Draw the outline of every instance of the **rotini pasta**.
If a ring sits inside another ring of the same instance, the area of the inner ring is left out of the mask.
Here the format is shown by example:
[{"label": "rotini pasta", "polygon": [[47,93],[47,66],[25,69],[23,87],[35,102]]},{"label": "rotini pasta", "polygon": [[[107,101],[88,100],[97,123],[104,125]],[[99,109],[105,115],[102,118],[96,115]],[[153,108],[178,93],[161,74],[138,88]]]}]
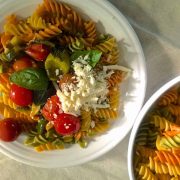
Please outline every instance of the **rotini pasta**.
[{"label": "rotini pasta", "polygon": [[91,111],[90,110],[88,111],[82,110],[81,113],[81,120],[82,118],[81,125],[81,130],[84,131],[88,131],[91,125]]},{"label": "rotini pasta", "polygon": [[150,156],[149,161],[149,168],[159,174],[168,174],[172,176],[179,176],[180,174],[180,165],[171,165],[167,163],[168,164],[164,164],[154,161]]},{"label": "rotini pasta", "polygon": [[139,174],[142,178],[143,179],[148,180],[149,179],[153,180],[157,180],[157,177],[151,172],[149,168],[144,165],[141,165],[139,172]]},{"label": "rotini pasta", "polygon": [[35,37],[36,39],[40,39],[51,38],[60,34],[61,34],[62,30],[57,26],[53,25],[49,25],[51,26],[45,28],[44,30],[40,30],[39,32],[35,33]]},{"label": "rotini pasta", "polygon": [[97,36],[97,34],[95,24],[93,21],[88,21],[84,23],[85,33],[87,37],[92,39],[96,40]]},{"label": "rotini pasta", "polygon": [[162,96],[158,103],[159,106],[166,106],[172,103],[175,103],[177,100],[177,92],[173,89],[171,90],[170,90],[165,94]]},{"label": "rotini pasta", "polygon": [[27,19],[27,23],[29,23],[32,27],[32,28],[36,30],[44,29],[48,26],[47,25],[44,19],[36,14],[34,14]]},{"label": "rotini pasta", "polygon": [[54,150],[58,149],[59,150],[64,149],[64,145],[62,144],[55,144],[48,142],[50,143],[40,145],[34,148],[37,152],[48,151],[46,150],[50,151],[48,150]]},{"label": "rotini pasta", "polygon": [[99,109],[95,112],[95,116],[99,117],[100,118],[105,118],[106,120],[106,118],[110,119],[114,119],[118,117],[118,111],[117,110],[113,110],[108,108],[102,108],[104,109]]},{"label": "rotini pasta", "polygon": [[5,106],[5,105],[1,103],[0,106],[0,114],[2,114],[4,118],[12,118],[19,122],[34,122],[34,120],[28,116],[27,116],[24,114],[16,111],[7,106]]},{"label": "rotini pasta", "polygon": [[[158,180],[165,180],[180,179],[180,135],[179,106],[178,102],[179,94],[178,90],[179,84],[162,95],[157,101],[155,105],[147,114],[136,136],[135,143],[136,143],[134,157],[139,160],[134,161],[134,172],[136,179],[139,179],[138,173],[140,172],[140,167],[142,166],[148,168],[149,172],[153,174]],[[146,177],[148,177],[148,173],[146,171]],[[140,179],[143,177],[140,175]]]},{"label": "rotini pasta", "polygon": [[180,165],[180,156],[178,154],[174,154],[170,152],[164,151],[156,151],[157,158],[156,156],[155,160],[160,162],[163,163],[168,163],[174,165]]},{"label": "rotini pasta", "polygon": [[111,77],[107,79],[108,83],[109,88],[110,87],[114,87],[120,83],[121,82],[122,82],[125,76],[124,72],[118,70],[114,71],[114,73],[110,76]]}]

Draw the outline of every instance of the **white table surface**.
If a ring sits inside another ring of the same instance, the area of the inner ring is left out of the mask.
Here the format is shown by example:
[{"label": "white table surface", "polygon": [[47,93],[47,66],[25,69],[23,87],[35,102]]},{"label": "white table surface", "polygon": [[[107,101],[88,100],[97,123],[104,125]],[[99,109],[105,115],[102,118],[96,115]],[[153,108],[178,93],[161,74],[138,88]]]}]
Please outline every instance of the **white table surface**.
[{"label": "white table surface", "polygon": [[[147,64],[147,77],[148,75],[147,91],[145,101],[158,89],[165,83],[177,76],[180,75],[180,4],[179,0],[128,0],[110,0],[127,18],[135,30],[139,38],[143,48]],[[93,161],[83,165],[75,167],[67,168],[46,169],[33,167],[22,164],[10,159],[2,154],[0,154],[0,180],[41,180],[39,179],[48,180],[120,180],[128,180],[127,156],[129,134],[123,141],[112,150],[103,156]]]}]

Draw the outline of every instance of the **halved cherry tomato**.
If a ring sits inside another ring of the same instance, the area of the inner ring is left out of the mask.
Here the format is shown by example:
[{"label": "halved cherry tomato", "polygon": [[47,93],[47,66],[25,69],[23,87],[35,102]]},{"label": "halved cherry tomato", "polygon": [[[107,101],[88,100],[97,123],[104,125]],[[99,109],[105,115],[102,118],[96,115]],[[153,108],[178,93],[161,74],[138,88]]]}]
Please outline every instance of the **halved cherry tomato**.
[{"label": "halved cherry tomato", "polygon": [[54,122],[54,126],[57,133],[61,135],[70,135],[77,132],[80,128],[80,119],[77,117],[76,116],[64,113],[63,113],[58,116],[58,117]]},{"label": "halved cherry tomato", "polygon": [[44,61],[49,54],[50,53],[50,49],[47,45],[41,44],[31,44],[26,48],[25,52],[34,59],[38,61]]},{"label": "halved cherry tomato", "polygon": [[59,82],[59,86],[61,89],[62,90],[64,86],[65,85],[69,83],[69,84],[74,83],[75,85],[76,81],[75,76],[71,75],[73,74],[67,73],[69,74],[65,74],[60,78]]},{"label": "halved cherry tomato", "polygon": [[13,65],[13,69],[16,71],[19,71],[25,69],[29,67],[32,67],[32,59],[31,58],[27,56],[24,56],[20,58],[15,61]]},{"label": "halved cherry tomato", "polygon": [[27,106],[31,104],[32,104],[33,98],[33,93],[32,91],[25,88],[19,86],[15,84],[13,84],[11,85],[10,94],[10,99],[16,104],[20,106]]},{"label": "halved cherry tomato", "polygon": [[55,95],[53,96],[47,100],[47,101],[42,110],[42,113],[45,118],[46,119],[50,121],[54,121],[58,116],[61,112],[62,114],[61,105],[61,104],[57,95]]},{"label": "halved cherry tomato", "polygon": [[0,139],[3,141],[9,142],[12,141],[16,140],[16,139],[19,135],[21,132],[21,128],[19,124],[15,121],[12,119],[8,118],[8,119],[1,120],[0,123]]}]

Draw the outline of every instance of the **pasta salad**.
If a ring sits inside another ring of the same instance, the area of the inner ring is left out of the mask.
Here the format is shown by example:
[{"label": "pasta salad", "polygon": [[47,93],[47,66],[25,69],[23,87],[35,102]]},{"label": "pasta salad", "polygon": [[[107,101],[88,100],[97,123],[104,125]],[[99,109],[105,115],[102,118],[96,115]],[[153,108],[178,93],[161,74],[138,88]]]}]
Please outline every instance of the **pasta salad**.
[{"label": "pasta salad", "polygon": [[24,143],[25,145],[34,147],[35,150],[39,152],[46,150],[63,149],[73,144],[77,143],[83,148],[87,147],[89,139],[94,136],[104,132],[109,128],[111,120],[118,117],[120,93],[119,86],[129,74],[130,70],[123,66],[118,65],[120,56],[116,38],[108,34],[103,34],[98,31],[96,27],[96,23],[89,19],[85,19],[69,5],[55,0],[45,0],[37,8],[32,15],[26,18],[20,18],[13,14],[6,18],[4,26],[4,32],[0,34],[0,113],[5,118],[0,121],[0,140],[7,142],[14,141],[22,133],[26,133],[27,137]]}]

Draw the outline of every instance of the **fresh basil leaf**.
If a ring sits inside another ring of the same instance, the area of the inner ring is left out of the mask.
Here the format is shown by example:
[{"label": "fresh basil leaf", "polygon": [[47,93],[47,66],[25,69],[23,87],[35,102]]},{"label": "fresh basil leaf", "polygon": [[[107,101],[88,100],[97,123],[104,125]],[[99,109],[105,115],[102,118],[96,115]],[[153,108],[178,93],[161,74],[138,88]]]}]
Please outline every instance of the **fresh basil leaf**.
[{"label": "fresh basil leaf", "polygon": [[43,90],[47,89],[49,79],[48,78],[45,70],[41,69],[33,68],[28,68],[21,71],[15,72],[10,76],[10,81],[22,87],[32,90]]},{"label": "fresh basil leaf", "polygon": [[95,67],[95,66],[99,61],[101,57],[102,53],[101,51],[97,50],[88,50],[90,51],[86,50],[82,50],[84,51],[77,51],[72,54],[71,59],[73,61],[77,60],[80,56],[81,57],[89,63],[89,65],[93,66],[91,67]]},{"label": "fresh basil leaf", "polygon": [[42,117],[39,121],[38,119],[38,123],[36,127],[37,129],[38,134],[42,134],[44,132],[46,124],[47,124],[47,121],[43,118]]},{"label": "fresh basil leaf", "polygon": [[51,84],[50,84],[47,90],[44,90],[34,91],[33,96],[33,101],[35,105],[42,105],[46,103],[47,99],[51,96],[55,94],[55,90],[53,85]]}]

